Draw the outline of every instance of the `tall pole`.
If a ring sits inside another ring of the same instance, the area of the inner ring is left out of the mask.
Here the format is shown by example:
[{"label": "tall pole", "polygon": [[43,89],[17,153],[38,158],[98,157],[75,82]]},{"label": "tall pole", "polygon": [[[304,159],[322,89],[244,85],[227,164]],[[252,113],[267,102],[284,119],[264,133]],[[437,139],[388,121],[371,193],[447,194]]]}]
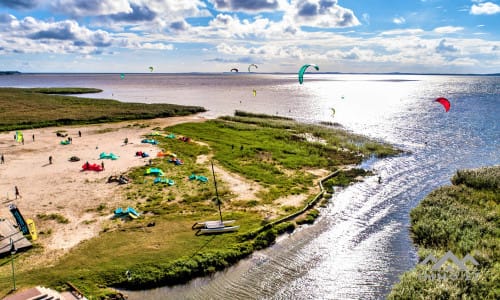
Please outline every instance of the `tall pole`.
[{"label": "tall pole", "polygon": [[214,183],[216,194],[216,203],[217,201],[219,212],[221,225],[223,223],[221,211],[220,204],[221,206],[221,202],[219,198],[217,187],[216,179],[214,170],[213,161],[211,161],[212,173],[213,173]]},{"label": "tall pole", "polygon": [[10,249],[11,257],[12,273],[13,285],[13,289],[15,292],[16,288],[15,274],[14,263],[14,255],[16,251],[14,243],[12,239],[13,238],[10,238],[11,250]]}]

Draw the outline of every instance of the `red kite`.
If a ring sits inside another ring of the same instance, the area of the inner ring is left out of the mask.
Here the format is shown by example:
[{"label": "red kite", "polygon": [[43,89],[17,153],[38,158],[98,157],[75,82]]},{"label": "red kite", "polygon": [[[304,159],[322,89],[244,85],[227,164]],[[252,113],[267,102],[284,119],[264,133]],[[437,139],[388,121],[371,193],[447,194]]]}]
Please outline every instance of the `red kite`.
[{"label": "red kite", "polygon": [[445,110],[447,113],[450,109],[451,105],[448,99],[441,97],[440,97],[435,100],[435,101],[441,103],[445,109]]}]

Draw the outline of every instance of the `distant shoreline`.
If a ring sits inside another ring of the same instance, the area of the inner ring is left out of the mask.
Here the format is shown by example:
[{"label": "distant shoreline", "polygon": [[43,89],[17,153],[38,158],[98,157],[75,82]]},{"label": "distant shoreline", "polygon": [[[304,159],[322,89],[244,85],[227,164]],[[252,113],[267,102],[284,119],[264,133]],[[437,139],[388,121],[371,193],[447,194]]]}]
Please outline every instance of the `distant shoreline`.
[{"label": "distant shoreline", "polygon": [[[63,75],[76,74],[98,74],[102,75],[109,74],[134,74],[139,75],[143,74],[154,75],[218,75],[222,74],[243,75],[251,74],[254,75],[295,75],[295,72],[241,72],[237,73],[225,72],[171,72],[173,73],[165,72],[160,73],[140,72],[30,72],[8,71],[0,71],[0,75],[28,75],[51,74],[59,74]],[[500,73],[487,73],[483,74],[473,73],[423,73],[401,72],[384,72],[380,73],[362,72],[346,72],[348,73],[340,72],[316,72],[313,74],[330,75],[413,75],[436,76],[500,76]]]}]

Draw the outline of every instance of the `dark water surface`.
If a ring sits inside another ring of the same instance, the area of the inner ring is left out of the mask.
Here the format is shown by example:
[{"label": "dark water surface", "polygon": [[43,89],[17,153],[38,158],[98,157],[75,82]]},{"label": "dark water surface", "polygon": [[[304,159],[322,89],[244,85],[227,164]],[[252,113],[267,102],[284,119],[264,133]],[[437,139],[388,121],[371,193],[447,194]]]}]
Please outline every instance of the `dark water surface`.
[{"label": "dark water surface", "polygon": [[[284,236],[272,247],[258,252],[229,269],[209,277],[196,279],[185,285],[135,292],[128,292],[130,299],[384,299],[401,274],[417,263],[416,251],[409,236],[409,211],[432,190],[450,183],[449,179],[457,169],[500,164],[499,130],[500,102],[500,78],[477,76],[371,75],[336,75],[306,74],[304,84],[299,86],[295,75],[169,74],[129,74],[122,81],[118,74],[35,74],[31,75],[0,76],[0,86],[36,87],[41,86],[77,86],[101,88],[105,92],[91,96],[126,101],[156,103],[161,102],[203,106],[210,111],[204,114],[208,118],[231,114],[237,109],[259,113],[276,114],[293,117],[303,122],[334,121],[340,123],[348,130],[391,143],[411,153],[392,158],[365,161],[363,167],[374,170],[384,178],[380,185],[375,176],[336,193],[330,205],[322,211],[320,219],[312,226],[302,228],[291,235]],[[448,114],[434,99],[442,96],[448,98],[452,104]],[[331,108],[335,108],[336,114],[332,119]],[[257,96],[253,96],[252,89],[257,90]]]}]

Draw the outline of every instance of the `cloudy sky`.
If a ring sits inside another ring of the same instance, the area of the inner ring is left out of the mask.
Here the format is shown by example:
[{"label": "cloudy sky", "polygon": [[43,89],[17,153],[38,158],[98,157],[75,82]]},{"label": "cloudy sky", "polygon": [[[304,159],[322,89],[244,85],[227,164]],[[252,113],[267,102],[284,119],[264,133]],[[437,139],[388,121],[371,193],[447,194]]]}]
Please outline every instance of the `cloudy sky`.
[{"label": "cloudy sky", "polygon": [[0,70],[18,70],[24,72],[149,72],[148,66],[154,66],[154,72],[215,72],[228,71],[233,67],[244,69],[251,63],[257,64],[260,72],[294,72],[304,63],[317,63],[324,72],[405,72],[500,73],[500,0],[0,0]]}]

